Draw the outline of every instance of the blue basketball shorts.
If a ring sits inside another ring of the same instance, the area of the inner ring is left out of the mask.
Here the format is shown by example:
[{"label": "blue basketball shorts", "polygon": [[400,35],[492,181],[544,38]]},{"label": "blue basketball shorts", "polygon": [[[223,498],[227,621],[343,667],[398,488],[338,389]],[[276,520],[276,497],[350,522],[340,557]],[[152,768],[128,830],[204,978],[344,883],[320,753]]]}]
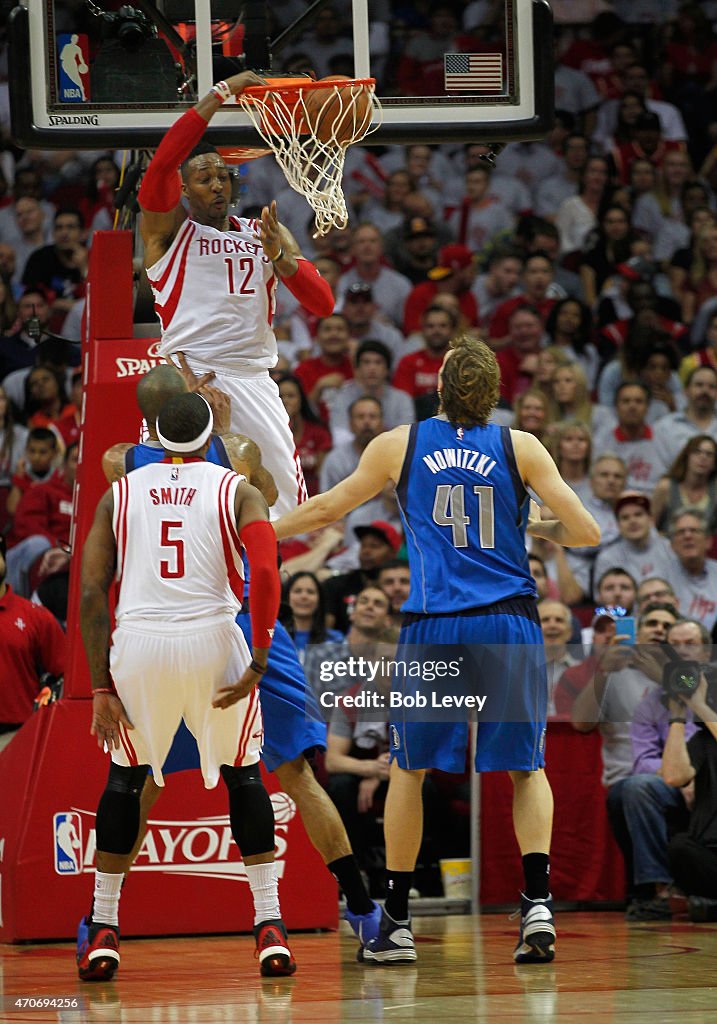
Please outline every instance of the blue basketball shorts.
[{"label": "blue basketball shorts", "polygon": [[[536,770],[543,767],[548,689],[543,640],[532,601],[503,603],[507,605],[525,604],[527,615],[481,609],[478,613],[416,617],[402,628],[392,677],[391,756],[403,769],[438,769],[459,774],[465,770],[470,714],[477,718],[477,745],[474,768],[479,772],[506,770]],[[481,711],[465,711],[465,695],[485,699]],[[452,674],[436,677],[435,666],[441,662],[456,667]],[[418,662],[421,668],[413,676],[403,666]]]},{"label": "blue basketball shorts", "polygon": [[[316,748],[326,750],[327,728],[313,690],[307,683],[292,640],[284,627],[277,621],[268,659],[268,668],[259,685],[260,702],[264,721],[264,743],[261,758],[268,770],[273,771],[282,764]],[[199,767],[199,753],[193,736],[182,721],[163,767],[163,775]],[[238,615],[236,620],[251,650],[251,623],[249,613]]]}]

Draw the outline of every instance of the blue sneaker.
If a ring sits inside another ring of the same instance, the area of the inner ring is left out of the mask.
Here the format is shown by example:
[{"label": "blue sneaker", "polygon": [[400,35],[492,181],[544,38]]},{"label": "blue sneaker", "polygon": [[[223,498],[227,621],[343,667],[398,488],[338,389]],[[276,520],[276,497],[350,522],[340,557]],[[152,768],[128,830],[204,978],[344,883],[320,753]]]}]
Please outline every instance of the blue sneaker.
[{"label": "blue sneaker", "polygon": [[113,926],[88,921],[88,917],[83,917],[79,924],[78,929],[76,960],[80,979],[84,981],[108,981],[112,979],[120,963],[119,944],[119,929]]},{"label": "blue sneaker", "polygon": [[556,936],[553,914],[552,898],[531,900],[521,893],[521,906],[520,911],[521,919],[519,939],[512,958],[517,963],[547,963],[553,961],[555,954],[554,948]]},{"label": "blue sneaker", "polygon": [[344,914],[344,918],[350,925],[362,946],[366,945],[369,941],[378,937],[382,913],[380,905],[373,900],[373,909],[369,913],[361,915],[353,914],[347,907]]},{"label": "blue sneaker", "polygon": [[360,962],[395,965],[414,963],[417,959],[414,940],[410,926],[410,920],[403,923],[394,921],[383,909],[381,913],[378,935],[359,948],[356,959]]}]

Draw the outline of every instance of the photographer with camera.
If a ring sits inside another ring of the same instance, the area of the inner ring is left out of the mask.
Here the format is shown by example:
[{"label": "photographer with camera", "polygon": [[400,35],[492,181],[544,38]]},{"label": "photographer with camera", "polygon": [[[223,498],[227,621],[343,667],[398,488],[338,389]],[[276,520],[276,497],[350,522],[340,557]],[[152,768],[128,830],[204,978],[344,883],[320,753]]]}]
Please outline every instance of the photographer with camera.
[{"label": "photographer with camera", "polygon": [[654,603],[647,606],[638,619],[635,646],[623,636],[613,634],[597,653],[594,676],[574,700],[571,716],[573,727],[580,732],[588,733],[599,727],[602,740],[603,782],[607,789],[606,807],[611,828],[625,860],[628,903],[640,897],[634,888],[633,862],[634,858],[633,839],[627,825],[623,808],[622,791],[633,770],[633,758],[630,729],[635,710],[646,692],[657,689],[657,680],[661,679],[663,658],[657,645],[665,642],[670,628],[678,621],[679,615],[671,604]]},{"label": "photographer with camera", "polygon": [[[624,823],[630,838],[633,855],[633,878],[635,899],[628,909],[627,919],[631,921],[668,920],[671,916],[668,895],[672,881],[667,852],[669,832],[686,828],[692,799],[692,787],[681,788],[668,785],[662,777],[662,756],[670,726],[668,704],[672,686],[681,686],[683,671],[688,662],[673,659],[689,659],[692,665],[706,665],[710,656],[710,635],[702,624],[694,620],[681,620],[669,629],[666,640],[671,649],[664,647],[665,663],[648,671],[661,686],[649,689],[636,708],[630,729],[634,761],[631,775],[622,783],[620,793]],[[685,732],[688,739],[696,729],[688,713]]]},{"label": "photographer with camera", "polygon": [[[674,836],[668,846],[668,862],[675,882],[688,897],[688,913],[691,921],[717,921],[717,672],[709,666],[703,671],[697,662],[685,662],[672,667],[672,676],[664,681],[668,690],[669,729],[662,758],[662,777],[669,786],[685,787],[694,780],[694,804],[687,831]],[[691,710],[698,728],[688,740],[688,717]]]}]

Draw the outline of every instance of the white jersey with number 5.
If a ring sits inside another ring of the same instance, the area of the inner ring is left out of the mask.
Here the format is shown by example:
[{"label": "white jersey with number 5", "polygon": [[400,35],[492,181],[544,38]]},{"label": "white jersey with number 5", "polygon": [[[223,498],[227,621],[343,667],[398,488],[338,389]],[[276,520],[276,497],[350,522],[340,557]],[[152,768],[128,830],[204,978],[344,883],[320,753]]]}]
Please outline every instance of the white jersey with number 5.
[{"label": "white jersey with number 5", "polygon": [[160,462],[137,469],[112,485],[114,501],[113,528],[117,545],[117,577],[120,587],[115,619],[119,625],[135,621],[177,622],[221,616],[235,616],[241,605],[243,590],[242,546],[237,533],[234,506],[236,487],[243,478],[232,471],[197,459]]},{"label": "white jersey with number 5", "polygon": [[216,370],[267,369],[275,365],[277,357],[276,339],[271,325],[275,308],[276,275],[257,238],[258,221],[230,216],[231,231],[224,231],[187,219],[164,255],[146,271],[154,295],[155,307],[162,325],[161,355],[170,355],[183,351],[189,359],[210,366]]}]

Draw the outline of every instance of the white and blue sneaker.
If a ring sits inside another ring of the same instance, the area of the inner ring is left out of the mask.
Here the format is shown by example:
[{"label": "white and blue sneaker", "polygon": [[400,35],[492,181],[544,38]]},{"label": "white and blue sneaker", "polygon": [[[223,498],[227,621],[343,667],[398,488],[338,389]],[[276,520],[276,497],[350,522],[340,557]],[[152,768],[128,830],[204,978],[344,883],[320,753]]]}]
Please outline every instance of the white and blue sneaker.
[{"label": "white and blue sneaker", "polygon": [[556,934],[553,915],[552,898],[531,900],[521,893],[521,905],[520,912],[521,918],[519,940],[513,955],[514,961],[519,964],[526,963],[547,963],[553,961],[555,954],[555,944]]},{"label": "white and blue sneaker", "polygon": [[382,909],[381,914],[378,935],[359,948],[356,959],[360,962],[395,965],[415,963],[417,958],[414,940],[410,926],[410,919],[405,922],[396,922]]},{"label": "white and blue sneaker", "polygon": [[369,913],[362,915],[353,914],[347,907],[344,914],[344,918],[350,925],[363,947],[370,941],[378,937],[382,913],[381,906],[373,900],[373,908]]}]

